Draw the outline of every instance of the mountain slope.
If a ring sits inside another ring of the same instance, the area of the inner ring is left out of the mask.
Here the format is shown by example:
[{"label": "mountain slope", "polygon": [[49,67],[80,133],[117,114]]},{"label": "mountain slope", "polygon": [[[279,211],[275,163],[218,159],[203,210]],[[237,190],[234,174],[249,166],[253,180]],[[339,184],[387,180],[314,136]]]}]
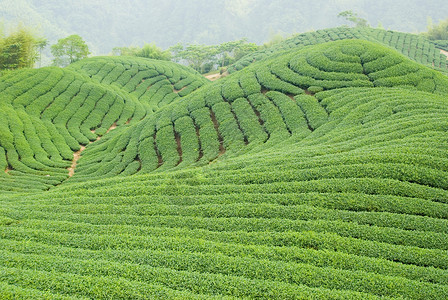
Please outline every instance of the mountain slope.
[{"label": "mountain slope", "polygon": [[383,47],[379,47],[371,43],[359,41],[343,41],[330,44],[319,45],[273,58],[213,84],[157,112],[138,124],[116,133],[110,141],[94,145],[87,151],[80,161],[79,169],[73,180],[90,180],[93,175],[103,177],[115,176],[118,171],[116,158],[120,156],[134,158],[142,163],[142,171],[164,170],[211,162],[223,155],[227,156],[253,149],[260,150],[292,136],[305,136],[327,122],[328,112],[313,98],[303,94],[310,89],[326,90],[348,87],[380,87],[409,86],[427,92],[443,94],[448,93],[448,81],[444,76],[425,68]]},{"label": "mountain slope", "polygon": [[418,35],[372,28],[358,28],[338,27],[299,34],[291,38],[267,48],[247,55],[228,68],[231,73],[237,70],[240,70],[245,67],[256,61],[262,60],[276,54],[289,49],[299,49],[309,45],[321,44],[326,42],[349,39],[361,39],[383,44],[392,48],[400,52],[411,59],[424,65],[446,72],[448,71],[447,56],[441,53],[440,44]]},{"label": "mountain slope", "polygon": [[[98,140],[104,135],[117,127],[132,125],[165,104],[189,93],[207,82],[204,78],[192,70],[172,63],[138,59],[128,60],[124,58],[109,58],[105,64],[101,58],[88,59],[65,69],[47,68],[14,72],[0,78],[0,89],[2,97],[0,102],[2,118],[1,123],[2,132],[0,138],[0,157],[1,167],[4,171],[0,176],[1,190],[17,190],[44,189],[60,184],[73,174],[77,159],[86,146]],[[83,72],[93,78],[82,76]],[[183,90],[177,92],[176,87]]]},{"label": "mountain slope", "polygon": [[252,297],[259,296],[285,298],[292,297],[359,298],[397,297],[443,299],[448,291],[446,276],[447,222],[447,188],[446,99],[431,94],[397,89],[362,88],[357,90],[347,89],[321,95],[320,100],[331,107],[331,115],[344,115],[323,132],[314,131],[315,138],[288,143],[274,151],[242,156],[234,160],[188,171],[128,177],[62,187],[44,194],[2,198],[1,257],[2,280],[4,284],[16,286],[24,294],[30,289],[77,297],[152,297],[173,298]]},{"label": "mountain slope", "polygon": [[[93,76],[82,76],[69,70],[45,69],[47,73],[72,75],[88,80],[92,86],[129,97],[125,99],[147,114],[122,123],[86,148],[72,178],[44,192],[1,193],[0,201],[0,296],[5,297],[35,297],[85,299],[135,298],[188,299],[239,298],[402,299],[445,299],[448,294],[448,118],[448,79],[438,72],[422,66],[383,46],[366,41],[346,40],[292,50],[254,64],[221,80],[206,84],[190,94],[150,111],[156,101],[139,98],[127,84],[131,67],[118,68],[121,77],[101,75],[102,65],[117,66],[117,60],[86,61],[72,68]],[[9,76],[2,97],[19,94],[35,77],[29,77],[25,84],[19,77],[30,75],[28,71]],[[22,112],[21,97],[11,99],[12,111]],[[106,78],[124,78],[110,82]]]}]

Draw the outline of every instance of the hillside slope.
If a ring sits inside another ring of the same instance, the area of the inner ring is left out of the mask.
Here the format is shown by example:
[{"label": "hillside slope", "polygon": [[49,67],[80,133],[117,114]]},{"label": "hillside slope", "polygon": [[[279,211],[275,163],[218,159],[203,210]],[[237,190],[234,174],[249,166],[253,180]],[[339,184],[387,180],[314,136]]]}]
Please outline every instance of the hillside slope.
[{"label": "hillside slope", "polygon": [[370,41],[382,44],[390,47],[400,52],[404,55],[417,62],[444,72],[448,72],[448,64],[447,57],[441,53],[441,49],[448,50],[442,43],[438,43],[427,39],[422,36],[413,34],[366,27],[358,27],[354,28],[342,27],[338,27],[299,34],[284,41],[262,50],[247,55],[228,68],[230,73],[240,70],[245,67],[256,61],[260,61],[273,55],[289,49],[299,49],[309,45],[321,44],[326,42],[349,39],[357,39]]},{"label": "hillside slope", "polygon": [[129,126],[143,119],[154,111],[176,99],[189,94],[207,81],[195,71],[173,63],[141,59],[109,58],[106,63],[103,58],[92,58],[64,69],[50,67],[34,70],[25,70],[14,72],[0,78],[1,107],[0,168],[5,171],[0,174],[0,190],[23,191],[46,189],[60,184],[72,176],[79,156],[86,146],[96,141],[117,127]]},{"label": "hillside slope", "polygon": [[[72,67],[87,76],[76,75],[71,70],[45,69],[48,73],[71,75],[91,81],[91,86],[126,96],[123,102],[146,114],[133,118],[119,117],[121,124],[84,150],[72,178],[43,192],[5,193],[0,194],[0,295],[7,298],[92,299],[215,299],[263,298],[282,299],[313,298],[328,299],[447,299],[448,290],[448,77],[417,63],[386,47],[366,41],[345,40],[290,51],[254,64],[221,80],[207,84],[154,110],[154,94],[148,101],[134,93],[129,80],[130,64],[116,77],[109,71],[101,72],[102,64],[87,61]],[[20,74],[30,75],[28,71],[9,77],[1,96],[20,95]],[[18,97],[11,100],[10,110],[22,114],[30,110]],[[117,61],[100,58],[109,70]],[[13,131],[12,145],[19,140]],[[105,78],[124,78],[109,81]]]},{"label": "hillside slope", "polygon": [[[260,151],[292,136],[305,136],[318,127],[327,123],[328,113],[317,101],[305,93],[312,94],[313,90],[328,90],[347,87],[387,87],[406,86],[431,93],[448,94],[448,81],[446,77],[436,72],[423,67],[387,49],[368,42],[356,41],[341,41],[292,52],[255,65],[239,73],[207,86],[184,98],[178,100],[149,116],[141,122],[122,131],[116,131],[109,139],[93,145],[84,154],[79,163],[79,169],[71,181],[88,180],[95,178],[115,176],[122,172],[129,174],[130,170],[126,170],[126,160],[134,159],[142,163],[139,172],[163,171],[169,169],[205,164],[229,156],[234,156],[249,151]],[[123,164],[120,172],[117,163]]]}]

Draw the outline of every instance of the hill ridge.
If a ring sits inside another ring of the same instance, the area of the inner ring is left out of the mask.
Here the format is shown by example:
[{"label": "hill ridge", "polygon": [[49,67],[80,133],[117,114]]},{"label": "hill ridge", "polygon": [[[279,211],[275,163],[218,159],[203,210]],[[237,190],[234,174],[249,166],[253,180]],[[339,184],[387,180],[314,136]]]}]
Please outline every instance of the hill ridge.
[{"label": "hill ridge", "polygon": [[398,51],[415,61],[446,73],[448,65],[443,54],[438,52],[445,50],[442,44],[435,42],[414,34],[367,27],[357,27],[353,28],[345,27],[337,27],[335,28],[325,29],[299,34],[286,40],[267,48],[248,55],[242,58],[227,69],[231,73],[246,67],[255,61],[262,60],[270,56],[280,52],[295,48],[300,48],[311,45],[320,44],[332,41],[351,39],[356,39],[365,40],[382,44]]},{"label": "hill ridge", "polygon": [[[141,83],[147,69],[138,70],[126,57],[121,65],[114,58],[110,64],[103,64],[93,59],[78,63],[72,68],[86,75],[78,76],[73,71],[52,69],[19,72],[0,78],[0,170],[14,167],[0,178],[0,297],[91,298],[95,299],[126,298],[200,299],[227,298],[417,299],[445,299],[448,294],[448,138],[448,78],[437,71],[421,65],[386,47],[366,41],[346,40],[288,51],[253,64],[211,84],[192,71],[185,80],[174,74],[186,69],[145,60],[145,64],[156,64],[163,68]],[[74,152],[93,141],[82,153],[73,176],[67,179]],[[154,86],[159,80],[164,83],[127,98],[139,83]],[[189,93],[179,97],[172,86],[191,86]],[[100,73],[96,80],[86,76]]]}]

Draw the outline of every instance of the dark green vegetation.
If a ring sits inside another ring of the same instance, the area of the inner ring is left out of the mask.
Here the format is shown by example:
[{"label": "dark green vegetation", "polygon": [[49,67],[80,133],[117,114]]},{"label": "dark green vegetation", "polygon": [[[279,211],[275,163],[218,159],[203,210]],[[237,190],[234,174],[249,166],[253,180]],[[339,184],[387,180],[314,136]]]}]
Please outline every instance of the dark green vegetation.
[{"label": "dark green vegetation", "polygon": [[[446,299],[448,295],[448,78],[386,47],[366,41],[345,40],[287,51],[258,62],[214,83],[207,83],[195,72],[172,63],[142,59],[101,57],[81,61],[65,69],[46,69],[16,72],[0,79],[2,118],[0,141],[1,188],[0,205],[0,295],[12,298],[26,297],[69,298],[80,299],[141,298],[273,298],[390,299],[395,298]],[[72,177],[67,178],[74,153],[82,146],[86,145]]]},{"label": "dark green vegetation", "polygon": [[351,39],[358,39],[367,40],[388,46],[400,52],[411,59],[424,65],[446,72],[448,71],[448,65],[447,56],[440,53],[440,49],[448,50],[448,41],[441,40],[437,41],[433,41],[428,39],[423,36],[407,33],[397,32],[365,27],[348,28],[346,27],[339,27],[300,34],[285,41],[263,50],[248,55],[244,57],[229,68],[229,72],[240,70],[254,62],[289,49],[295,49],[311,45],[320,44],[332,41]]},{"label": "dark green vegetation", "polygon": [[37,36],[28,28],[19,25],[12,33],[5,35],[0,24],[0,76],[5,71],[23,68],[32,68],[38,59],[40,61],[41,55],[40,51],[47,45],[47,40]]},{"label": "dark green vegetation", "polygon": [[444,40],[448,40],[448,19],[444,19],[446,20],[441,21],[437,24],[432,24],[432,20],[428,27],[428,32],[424,34],[429,38],[429,39],[437,41]]}]

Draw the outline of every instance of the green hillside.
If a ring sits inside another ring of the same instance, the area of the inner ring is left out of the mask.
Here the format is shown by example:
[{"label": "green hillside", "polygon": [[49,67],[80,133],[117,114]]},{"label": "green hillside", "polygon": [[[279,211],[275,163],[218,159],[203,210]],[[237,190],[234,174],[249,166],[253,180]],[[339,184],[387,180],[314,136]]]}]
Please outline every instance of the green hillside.
[{"label": "green hillside", "polygon": [[448,72],[448,57],[442,54],[440,50],[447,50],[445,41],[432,41],[418,35],[413,34],[366,27],[346,28],[348,27],[338,27],[299,34],[291,38],[270,47],[248,55],[229,67],[229,72],[234,72],[243,68],[256,61],[262,60],[274,54],[293,48],[293,49],[302,48],[309,45],[319,44],[333,41],[349,39],[357,39],[366,40],[382,44],[390,47],[400,52],[411,59],[417,62],[444,72]]},{"label": "green hillside", "polygon": [[117,127],[130,126],[145,118],[150,113],[188,94],[208,81],[194,71],[174,63],[153,61],[135,58],[131,60],[124,58],[92,58],[64,69],[50,67],[34,70],[25,70],[14,72],[0,78],[1,107],[0,164],[4,171],[0,176],[0,190],[14,191],[47,189],[67,180],[76,165],[75,159],[87,145],[96,141]]},{"label": "green hillside", "polygon": [[[382,45],[356,39],[332,42],[287,51],[255,63],[214,83],[208,83],[195,72],[171,63],[131,58],[95,58],[82,61],[65,69],[50,68],[12,73],[0,79],[1,110],[0,164],[6,171],[0,177],[0,294],[3,298],[93,299],[168,299],[259,298],[282,299],[312,298],[323,299],[446,299],[448,295],[448,99],[448,78]],[[80,158],[74,166],[73,153],[81,149]],[[78,80],[78,92],[69,92]]]}]

